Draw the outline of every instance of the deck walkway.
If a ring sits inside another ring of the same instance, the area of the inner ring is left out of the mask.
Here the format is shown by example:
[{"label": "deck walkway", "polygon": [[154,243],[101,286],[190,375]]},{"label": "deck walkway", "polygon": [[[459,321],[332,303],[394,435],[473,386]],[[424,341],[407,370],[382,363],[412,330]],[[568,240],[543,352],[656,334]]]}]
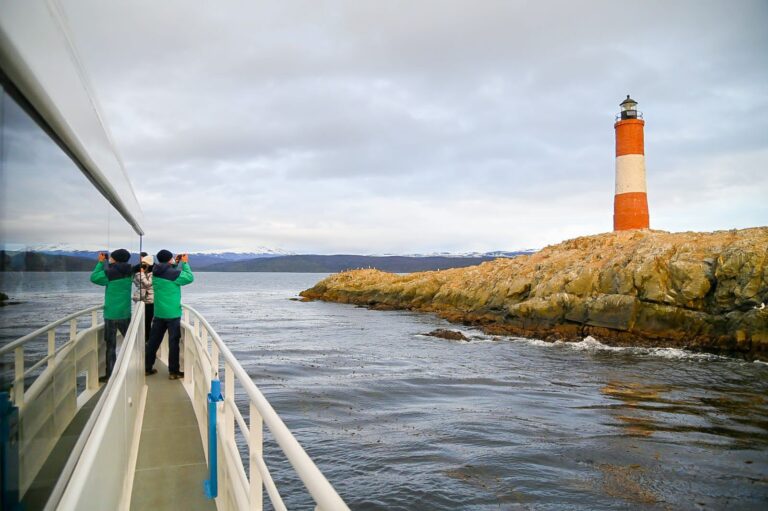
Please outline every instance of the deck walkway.
[{"label": "deck walkway", "polygon": [[203,489],[203,482],[208,476],[206,463],[198,426],[191,403],[180,380],[169,380],[167,369],[158,359],[156,366],[158,373],[145,378],[148,388],[136,468],[131,499],[131,510],[163,509],[216,510],[215,501],[206,499]]},{"label": "deck walkway", "polygon": [[28,510],[43,509],[50,496],[73,449],[104,390],[103,384],[98,392],[79,410],[66,429],[53,449],[22,500],[24,508]]}]

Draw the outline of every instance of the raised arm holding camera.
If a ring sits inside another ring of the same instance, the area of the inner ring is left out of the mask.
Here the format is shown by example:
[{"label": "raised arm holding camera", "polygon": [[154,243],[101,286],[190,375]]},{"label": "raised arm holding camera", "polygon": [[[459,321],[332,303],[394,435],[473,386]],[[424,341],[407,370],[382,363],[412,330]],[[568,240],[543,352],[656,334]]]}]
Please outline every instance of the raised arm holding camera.
[{"label": "raised arm holding camera", "polygon": [[147,375],[155,374],[157,370],[153,367],[156,360],[156,353],[167,330],[169,339],[169,379],[183,378],[184,374],[180,369],[179,362],[179,354],[181,306],[181,287],[194,281],[194,277],[188,263],[188,254],[180,254],[176,256],[177,265],[171,264],[174,255],[168,250],[160,250],[156,256],[156,261],[152,273],[152,285],[154,293],[154,314],[149,341],[146,348],[145,370]]}]

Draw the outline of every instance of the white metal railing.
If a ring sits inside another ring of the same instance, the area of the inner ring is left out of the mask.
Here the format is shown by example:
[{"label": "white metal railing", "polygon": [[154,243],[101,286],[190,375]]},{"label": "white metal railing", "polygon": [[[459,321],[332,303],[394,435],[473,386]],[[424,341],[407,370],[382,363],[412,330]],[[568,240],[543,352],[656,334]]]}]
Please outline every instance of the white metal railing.
[{"label": "white metal railing", "polygon": [[[20,496],[25,494],[68,425],[85,403],[99,390],[99,335],[104,325],[98,322],[98,312],[103,307],[99,305],[76,312],[47,325],[0,348],[0,360],[13,353],[13,376],[11,390],[13,402],[19,409],[18,441],[19,445],[19,472]],[[43,336],[47,338],[47,354],[27,367],[27,348],[40,342]],[[57,346],[57,328],[69,322],[69,332],[66,341]],[[90,315],[91,323],[86,329],[78,331],[78,320]],[[85,387],[78,393],[77,378],[85,375]],[[25,388],[25,381],[34,378],[29,388]]]},{"label": "white metal railing", "polygon": [[47,510],[70,510],[95,509],[128,510],[138,451],[146,392],[144,368],[145,356],[144,331],[144,303],[138,302],[118,355],[113,372],[99,401],[76,445],[64,471],[60,477],[45,508]]},{"label": "white metal railing", "polygon": [[[316,504],[316,510],[329,511],[349,509],[341,498],[303,449],[223,341],[201,314],[185,304],[182,326],[184,345],[183,349],[184,385],[192,401],[208,459],[207,424],[208,397],[211,379],[220,379],[219,370],[222,358],[224,367],[223,390],[224,401],[217,404],[217,423],[221,426],[217,429],[218,473],[219,494],[216,507],[221,511],[233,509],[261,511],[262,507],[263,491],[266,491],[275,510],[286,509],[263,458],[263,425],[266,424],[273,437],[293,467]],[[236,381],[249,399],[249,418],[247,423],[235,403],[235,385]],[[250,473],[246,474],[235,439],[235,425],[244,436],[248,454]]]}]

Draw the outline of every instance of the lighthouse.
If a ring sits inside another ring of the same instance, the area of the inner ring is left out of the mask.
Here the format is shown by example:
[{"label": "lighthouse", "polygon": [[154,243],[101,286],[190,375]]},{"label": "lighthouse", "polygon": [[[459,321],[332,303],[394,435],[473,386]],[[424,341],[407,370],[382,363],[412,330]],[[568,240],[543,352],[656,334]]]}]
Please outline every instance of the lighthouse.
[{"label": "lighthouse", "polygon": [[649,216],[647,198],[645,161],[644,152],[644,121],[641,113],[636,110],[637,104],[628,94],[626,99],[620,104],[621,110],[614,125],[616,146],[615,185],[614,214],[614,231],[649,228]]}]

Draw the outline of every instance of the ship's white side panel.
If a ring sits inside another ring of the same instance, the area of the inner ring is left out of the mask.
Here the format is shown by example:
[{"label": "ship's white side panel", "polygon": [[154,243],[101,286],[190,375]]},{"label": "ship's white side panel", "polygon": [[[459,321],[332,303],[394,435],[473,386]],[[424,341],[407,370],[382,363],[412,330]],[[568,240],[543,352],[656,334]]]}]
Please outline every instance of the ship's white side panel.
[{"label": "ship's white side panel", "polygon": [[103,194],[132,226],[138,234],[142,234],[143,214],[104,123],[95,98],[91,92],[88,80],[69,36],[65,20],[57,2],[53,0],[0,0],[0,66],[5,74],[69,150],[81,168]]},{"label": "ship's white side panel", "polygon": [[81,454],[68,481],[59,480],[59,484],[66,485],[58,502],[52,497],[45,509],[70,510],[122,510],[128,508],[138,450],[145,398],[144,361],[144,307],[140,301],[125,337],[113,374],[106,387],[103,407],[95,418],[94,426],[86,440]]}]

